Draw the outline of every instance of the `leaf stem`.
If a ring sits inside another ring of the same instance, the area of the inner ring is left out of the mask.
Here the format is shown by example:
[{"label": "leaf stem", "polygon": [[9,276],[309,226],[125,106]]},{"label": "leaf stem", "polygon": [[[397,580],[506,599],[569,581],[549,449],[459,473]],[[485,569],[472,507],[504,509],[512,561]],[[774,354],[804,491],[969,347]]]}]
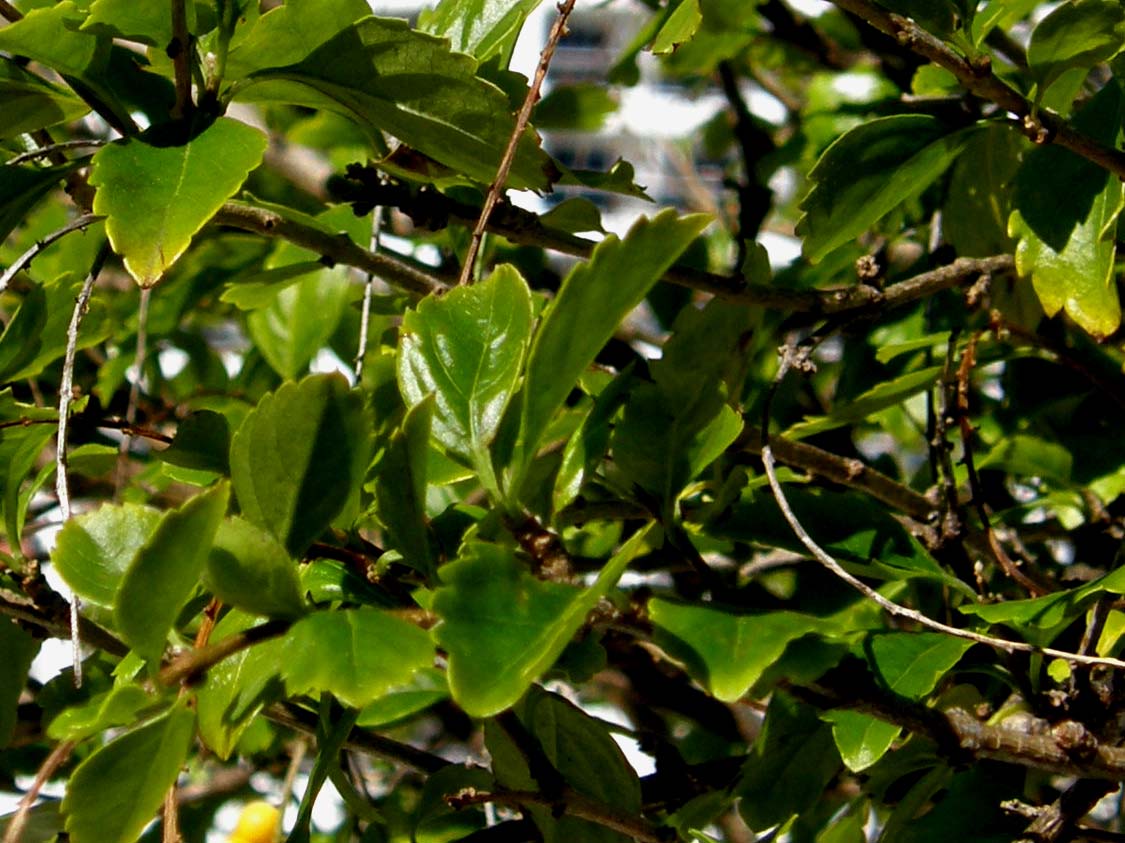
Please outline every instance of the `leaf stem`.
[{"label": "leaf stem", "polygon": [[459,280],[460,285],[470,284],[473,277],[478,252],[492,212],[505,185],[517,152],[518,146],[530,120],[531,113],[538,99],[539,93],[559,41],[566,32],[566,22],[575,4],[575,0],[565,0],[558,5],[558,13],[544,46],[531,84],[519,111],[495,178],[486,195],[485,201],[472,235]]}]

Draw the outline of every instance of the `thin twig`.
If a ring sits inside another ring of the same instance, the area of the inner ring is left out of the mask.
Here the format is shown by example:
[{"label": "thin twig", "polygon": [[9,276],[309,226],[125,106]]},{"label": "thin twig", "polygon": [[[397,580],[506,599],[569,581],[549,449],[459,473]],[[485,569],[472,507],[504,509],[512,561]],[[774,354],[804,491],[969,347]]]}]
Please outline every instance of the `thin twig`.
[{"label": "thin twig", "polygon": [[797,537],[813,556],[833,574],[893,616],[909,620],[927,628],[966,640],[982,644],[1007,653],[1021,652],[1035,653],[1054,658],[1060,658],[1076,664],[1101,665],[1125,669],[1125,661],[1106,657],[1095,657],[1003,639],[951,626],[932,619],[918,611],[902,606],[890,600],[845,570],[839,562],[819,546],[805,530],[793,512],[778,480],[773,456],[769,444],[762,447],[761,456],[770,486],[783,516]]},{"label": "thin twig", "polygon": [[59,229],[45,236],[30,247],[14,261],[0,277],[0,295],[5,291],[15,276],[29,264],[36,256],[62,237],[72,232],[83,229],[101,220],[102,216],[87,214],[77,218]]},{"label": "thin twig", "polygon": [[556,799],[535,791],[478,791],[472,788],[468,788],[458,793],[446,796],[444,801],[455,809],[489,803],[493,803],[521,808],[532,806],[544,807],[560,813],[586,820],[623,834],[642,843],[667,843],[668,838],[660,829],[641,817],[624,813],[611,806],[568,788]]},{"label": "thin twig", "polygon": [[167,687],[180,682],[191,682],[206,670],[232,655],[253,645],[283,635],[290,627],[292,622],[284,620],[272,620],[227,637],[216,643],[189,650],[177,657],[159,672],[159,681]]},{"label": "thin twig", "polygon": [[473,276],[477,255],[492,211],[505,185],[521,139],[530,120],[531,113],[538,99],[539,92],[559,41],[566,31],[566,22],[577,0],[565,0],[558,5],[558,13],[541,54],[532,82],[518,114],[494,180],[490,186],[479,218],[473,232],[459,281],[460,285],[470,284]]},{"label": "thin twig", "polygon": [[23,14],[6,0],[0,0],[0,15],[7,19],[10,22],[15,22],[23,18]]},{"label": "thin twig", "polygon": [[[73,372],[81,322],[88,309],[94,285],[110,252],[108,240],[100,248],[76,300],[67,331],[67,342],[60,380],[58,414],[58,427],[56,441],[56,496],[63,524],[72,517],[69,490],[67,442],[70,403],[73,397]],[[82,682],[81,648],[79,634],[79,619],[80,599],[75,592],[70,600],[70,628],[75,687],[80,687]]]},{"label": "thin twig", "polygon": [[126,425],[123,429],[123,436],[119,449],[115,478],[115,497],[119,496],[123,488],[127,463],[127,459],[132,437],[130,431],[135,424],[143,373],[147,352],[147,326],[151,287],[141,287],[140,292],[138,315],[138,325],[135,349],[134,366],[135,373],[130,387],[125,416]]},{"label": "thin twig", "polygon": [[[369,323],[375,277],[374,273],[369,272],[366,277],[361,312],[361,322],[357,350],[354,365],[354,370],[356,382],[360,381],[363,369],[364,359],[367,351]],[[372,212],[373,216],[369,248],[370,254],[378,254],[380,245],[383,210],[382,206],[376,206]]]},{"label": "thin twig", "polygon": [[192,107],[191,90],[191,60],[192,42],[187,22],[186,7],[186,0],[171,0],[171,10],[172,41],[167,45],[167,52],[173,63],[176,100],[171,113],[174,118],[189,118]]},{"label": "thin twig", "polygon": [[96,148],[106,145],[108,141],[96,139],[88,139],[84,140],[74,140],[55,143],[22,153],[8,160],[4,165],[16,165],[43,157],[51,157],[60,152],[73,149],[90,148]]},{"label": "thin twig", "polygon": [[30,786],[21,799],[4,835],[3,843],[20,843],[26,825],[30,810],[34,805],[43,786],[68,759],[78,743],[69,739],[57,745],[42,762]]},{"label": "thin twig", "polygon": [[869,0],[831,0],[836,6],[861,18],[875,28],[894,38],[905,47],[952,73],[963,87],[976,96],[993,102],[1020,119],[1023,131],[1036,143],[1055,143],[1087,159],[1125,180],[1125,152],[1110,147],[1076,130],[1058,114],[1046,108],[1039,108],[1036,113],[1026,98],[995,75],[986,56],[980,60],[970,61],[908,18],[887,11]]},{"label": "thin twig", "polygon": [[176,784],[174,782],[165,795],[162,820],[162,843],[181,843],[182,839],[179,829],[178,801]]}]

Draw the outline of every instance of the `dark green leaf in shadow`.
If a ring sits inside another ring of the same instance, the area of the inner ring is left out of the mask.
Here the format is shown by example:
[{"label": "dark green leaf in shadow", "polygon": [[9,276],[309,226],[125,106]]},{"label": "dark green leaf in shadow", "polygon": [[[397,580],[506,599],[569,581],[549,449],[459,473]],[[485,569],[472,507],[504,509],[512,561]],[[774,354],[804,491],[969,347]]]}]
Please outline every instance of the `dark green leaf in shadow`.
[{"label": "dark green leaf in shadow", "polygon": [[1111,58],[1121,50],[1125,39],[1125,8],[1116,0],[1071,0],[1060,5],[1038,23],[1032,31],[1027,51],[1028,64],[1037,81],[1039,98],[1060,75],[1070,68],[1089,68]]},{"label": "dark green leaf in shadow", "polygon": [[206,583],[213,594],[225,603],[255,615],[287,618],[300,617],[305,611],[296,564],[274,536],[262,528],[240,518],[223,520],[218,529],[206,564]]},{"label": "dark green leaf in shadow", "polygon": [[350,390],[340,375],[313,375],[297,383],[288,383],[262,399],[233,436],[230,456],[232,481],[244,517],[275,534],[293,558],[300,558],[358,491],[370,457],[373,426],[360,393]]},{"label": "dark green leaf in shadow", "polygon": [[[25,70],[12,59],[0,58],[0,105],[4,113],[4,120],[0,127],[0,138],[7,138],[77,119],[89,111],[89,107],[79,99],[63,89],[47,82],[36,75]],[[0,225],[0,239],[7,235]],[[6,191],[0,190],[0,195],[8,196]]]},{"label": "dark green leaf in shadow", "polygon": [[6,748],[11,740],[17,719],[19,701],[28,678],[28,672],[33,659],[39,651],[39,643],[28,632],[16,625],[15,621],[4,616],[0,621],[0,653],[4,654],[0,662],[0,748]]},{"label": "dark green leaf in shadow", "polygon": [[170,464],[191,469],[209,471],[225,475],[230,473],[229,457],[231,436],[229,423],[224,415],[210,410],[200,410],[190,414],[179,425],[171,445],[156,454],[159,459]]},{"label": "dark green leaf in shadow", "polygon": [[0,165],[0,242],[7,238],[9,234],[24,222],[32,208],[73,169],[79,164],[42,168],[13,165]]}]

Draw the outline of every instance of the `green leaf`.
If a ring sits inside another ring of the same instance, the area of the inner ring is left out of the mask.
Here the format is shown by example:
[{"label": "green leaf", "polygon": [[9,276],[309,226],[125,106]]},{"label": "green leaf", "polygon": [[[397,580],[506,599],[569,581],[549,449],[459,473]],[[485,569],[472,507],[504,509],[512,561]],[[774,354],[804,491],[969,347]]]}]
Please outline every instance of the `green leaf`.
[{"label": "green leaf", "polygon": [[350,706],[360,708],[410,680],[416,671],[431,666],[435,650],[426,632],[385,612],[369,608],[317,612],[307,616],[296,623],[285,638],[284,651],[287,655],[282,666],[282,674],[290,695],[318,691],[331,693]]},{"label": "green leaf", "polygon": [[901,727],[888,723],[870,715],[855,710],[835,710],[823,714],[821,719],[831,724],[833,739],[844,763],[852,772],[861,772],[879,761],[902,731]]},{"label": "green leaf", "polygon": [[124,684],[113,688],[90,699],[87,703],[65,709],[50,724],[46,733],[55,740],[83,740],[111,728],[132,724],[137,721],[139,712],[153,706],[157,699],[135,684]]},{"label": "green leaf", "polygon": [[296,64],[307,58],[314,50],[361,18],[371,14],[370,6],[363,0],[291,0],[258,18],[244,40],[231,51],[227,63],[227,79],[239,79],[264,68]]},{"label": "green leaf", "polygon": [[755,741],[734,793],[741,797],[739,809],[747,824],[756,832],[784,822],[807,809],[820,798],[826,785],[838,773],[840,762],[829,726],[821,721],[816,710],[780,692],[772,696],[761,732]]},{"label": "green leaf", "polygon": [[[1048,145],[1029,152],[1017,176],[1015,209],[1009,221],[1009,233],[1020,240],[1015,254],[1017,271],[1023,276],[1030,276],[1036,293],[1048,317],[1064,309],[1079,326],[1096,337],[1111,335],[1120,324],[1121,314],[1114,273],[1116,222],[1125,203],[1125,189],[1119,179],[1093,163],[1056,145]],[[1075,128],[1114,146],[1121,134],[1123,99],[1120,84],[1110,81],[1073,120]]]},{"label": "green leaf", "polygon": [[564,447],[562,461],[556,476],[552,500],[553,508],[556,514],[576,499],[586,478],[591,476],[609,448],[612,419],[628,397],[627,389],[631,378],[631,372],[627,370],[619,375],[599,393],[592,406],[583,418],[577,430],[568,439]]},{"label": "green leaf", "polygon": [[489,446],[496,436],[505,411],[517,387],[531,331],[532,301],[526,282],[512,266],[500,266],[486,281],[422,300],[415,311],[406,314],[401,327],[397,375],[404,400],[410,408],[433,396],[432,436],[450,452],[472,463],[491,492],[497,492]]},{"label": "green leaf", "polygon": [[[445,40],[411,29],[405,20],[367,17],[338,32],[297,62],[265,45],[254,60],[257,68],[236,86],[236,100],[282,102],[339,112],[351,118],[375,141],[385,132],[432,159],[479,182],[491,183],[515,124],[505,95],[498,87],[476,76],[477,62],[470,56],[452,52]],[[507,185],[515,189],[547,189],[557,176],[554,168],[530,127],[522,136]],[[289,16],[291,25],[310,27],[310,42],[320,35],[321,26],[309,20],[321,13],[311,2]],[[259,27],[272,17],[273,11],[260,19]]]},{"label": "green leaf", "polygon": [[891,692],[916,701],[929,694],[941,679],[975,642],[938,633],[916,633],[890,632],[871,635],[868,651],[869,661],[876,675]]},{"label": "green leaf", "polygon": [[[81,31],[138,42],[164,50],[168,48],[173,37],[171,3],[138,3],[133,0],[95,0],[90,6],[89,14],[81,27]],[[189,32],[196,31],[196,14],[195,3],[189,0],[184,3]]]},{"label": "green leaf", "polygon": [[170,787],[176,780],[189,749],[194,730],[194,713],[184,704],[178,704],[166,714],[114,740],[87,757],[71,775],[62,807],[66,820],[66,829],[74,843],[132,843],[154,817]]},{"label": "green leaf", "polygon": [[1110,59],[1120,51],[1125,40],[1125,10],[1119,0],[1070,0],[1060,5],[1036,25],[1031,34],[1027,52],[1028,64],[1038,83],[1038,98],[1042,98],[1043,93],[1061,74],[1072,68],[1088,68]]},{"label": "green leaf", "polygon": [[154,662],[159,659],[180,610],[197,586],[217,529],[226,511],[229,498],[229,485],[224,482],[192,498],[180,507],[164,514],[152,535],[139,550],[123,576],[114,603],[114,619],[122,638],[143,657]]},{"label": "green leaf", "polygon": [[681,0],[664,22],[652,43],[651,50],[654,54],[661,55],[671,53],[679,46],[691,40],[703,21],[699,0]]},{"label": "green leaf", "polygon": [[435,570],[426,515],[427,466],[429,461],[432,418],[434,403],[431,398],[425,398],[408,411],[401,427],[395,431],[373,467],[374,479],[370,487],[374,493],[378,517],[387,532],[390,546],[401,554],[403,562],[430,578]]},{"label": "green leaf", "polygon": [[1060,444],[1031,435],[1015,434],[1001,439],[982,457],[978,458],[977,466],[979,470],[995,468],[1010,474],[1025,477],[1039,477],[1063,485],[1070,485],[1074,458],[1071,452]]},{"label": "green leaf", "polygon": [[433,631],[435,642],[449,653],[449,681],[455,700],[472,717],[490,716],[512,705],[554,663],[597,602],[614,585],[627,565],[642,549],[649,530],[642,530],[629,539],[601,570],[595,583],[585,591],[568,585],[536,579],[510,548],[475,541],[465,545],[458,559],[440,569],[444,585],[435,592],[432,608],[443,621]]},{"label": "green leaf", "polygon": [[241,518],[232,518],[223,521],[218,528],[206,565],[206,581],[213,594],[225,603],[252,614],[288,618],[298,617],[305,612],[296,564],[273,535],[261,528]]},{"label": "green leaf", "polygon": [[419,14],[417,28],[424,32],[449,39],[453,51],[470,54],[482,63],[495,56],[499,57],[501,66],[507,66],[512,50],[527,17],[540,4],[541,0],[443,0],[432,9],[423,9]]},{"label": "green leaf", "polygon": [[804,238],[803,252],[810,261],[817,262],[833,250],[855,239],[898,205],[921,194],[957,157],[976,129],[972,127],[952,132],[937,117],[915,114],[880,118],[858,126],[837,139],[823,154],[809,175],[814,186],[799,205],[804,213],[796,230]]},{"label": "green leaf", "polygon": [[231,436],[229,423],[223,414],[209,410],[199,410],[188,415],[179,425],[171,445],[156,454],[159,459],[169,464],[196,470],[209,471],[225,475],[230,473],[229,456]]},{"label": "green leaf", "polygon": [[103,607],[112,607],[122,580],[131,563],[161,521],[161,514],[158,510],[130,503],[119,505],[104,504],[91,512],[75,516],[63,526],[51,555],[52,564],[69,587],[85,601]]},{"label": "green leaf", "polygon": [[741,698],[782,654],[790,643],[806,635],[825,631],[829,628],[820,618],[789,611],[749,614],[736,614],[713,607],[683,604],[656,598],[649,601],[649,614],[655,629],[657,643],[675,658],[685,663],[690,674],[720,700],[733,703]]},{"label": "green leaf", "polygon": [[942,212],[942,233],[959,255],[981,257],[1012,252],[1013,244],[1008,232],[1008,222],[1013,200],[1015,178],[1027,141],[1008,123],[993,123],[972,137],[952,168],[948,190]]},{"label": "green leaf", "polygon": [[7,747],[12,737],[17,720],[17,710],[20,698],[28,678],[28,671],[32,661],[39,650],[39,642],[9,618],[4,617],[0,619],[0,653],[4,654],[0,662],[0,748]]},{"label": "green leaf", "polygon": [[0,166],[0,243],[26,219],[31,209],[78,164],[56,167],[41,168],[9,165]]},{"label": "green leaf", "polygon": [[339,375],[313,375],[297,383],[286,383],[274,393],[266,395],[245,419],[231,442],[231,477],[239,504],[246,519],[267,529],[282,542],[291,556],[298,559],[344,508],[350,498],[356,494],[370,458],[373,427],[359,393],[349,390],[346,381]]},{"label": "green leaf", "polygon": [[573,197],[563,201],[539,217],[540,223],[547,227],[574,234],[584,232],[594,232],[606,233],[602,223],[600,211],[595,203],[584,197]]},{"label": "green leaf", "polygon": [[396,724],[423,711],[436,703],[449,698],[450,694],[445,672],[435,668],[422,668],[416,672],[409,682],[393,689],[365,706],[359,714],[356,725],[367,728],[378,728]]},{"label": "green leaf", "polygon": [[[0,128],[0,138],[16,137],[22,134],[77,119],[89,111],[89,106],[66,91],[25,70],[11,59],[0,58],[0,107],[4,109],[5,119]],[[0,240],[5,233],[0,229]],[[0,190],[0,195],[7,195],[5,191]]]},{"label": "green leaf", "polygon": [[524,389],[515,476],[522,479],[547,430],[551,420],[579,378],[610,338],[623,318],[641,302],[657,281],[711,220],[701,214],[680,218],[670,209],[649,220],[644,218],[635,223],[623,241],[610,234],[595,248],[590,262],[577,265],[567,276],[540,323],[529,352]]},{"label": "green leaf", "polygon": [[[589,83],[554,86],[536,105],[533,117],[536,128],[543,130],[599,131],[608,116],[617,110],[618,102],[614,94],[602,85]],[[560,227],[557,222],[545,222],[551,215],[544,215],[541,219],[545,224]],[[565,229],[570,230],[601,230],[597,228]],[[557,207],[550,213],[558,215]],[[572,201],[579,201],[583,197],[575,197]]]},{"label": "green leaf", "polygon": [[93,205],[94,213],[107,216],[106,230],[115,251],[123,258],[127,270],[142,288],[154,285],[187,248],[193,236],[242,185],[248,173],[260,164],[268,141],[262,132],[236,120],[223,117],[182,146],[153,146],[154,133],[145,140],[134,138],[103,147],[93,158],[89,182],[97,188]]},{"label": "green leaf", "polygon": [[[265,704],[283,695],[280,671],[286,655],[284,638],[277,638],[260,642],[230,656],[208,670],[203,684],[196,693],[198,720],[200,736],[210,749],[224,760],[230,756],[242,735]],[[256,625],[258,618],[236,609],[226,613],[213,630],[211,641],[216,643]]]}]

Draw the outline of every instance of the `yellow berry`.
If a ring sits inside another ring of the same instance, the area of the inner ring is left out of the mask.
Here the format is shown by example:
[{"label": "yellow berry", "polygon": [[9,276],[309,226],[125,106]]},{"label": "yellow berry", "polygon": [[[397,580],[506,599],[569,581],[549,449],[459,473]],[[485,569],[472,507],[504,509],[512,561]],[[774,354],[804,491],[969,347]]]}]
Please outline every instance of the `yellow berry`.
[{"label": "yellow berry", "polygon": [[234,831],[229,839],[228,843],[276,843],[279,836],[281,814],[279,810],[271,804],[261,800],[248,803],[243,809]]}]

